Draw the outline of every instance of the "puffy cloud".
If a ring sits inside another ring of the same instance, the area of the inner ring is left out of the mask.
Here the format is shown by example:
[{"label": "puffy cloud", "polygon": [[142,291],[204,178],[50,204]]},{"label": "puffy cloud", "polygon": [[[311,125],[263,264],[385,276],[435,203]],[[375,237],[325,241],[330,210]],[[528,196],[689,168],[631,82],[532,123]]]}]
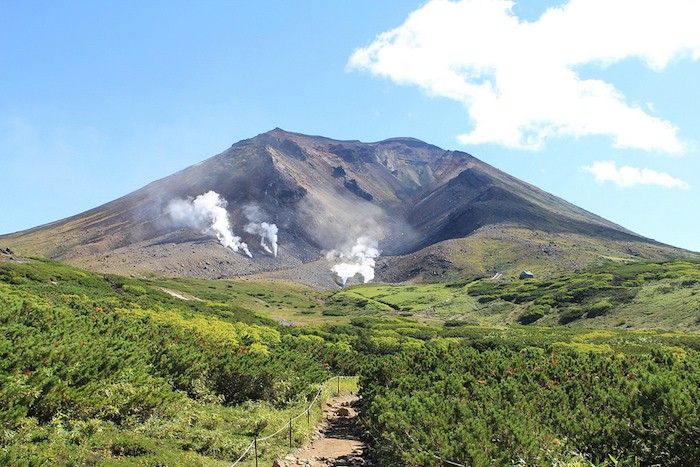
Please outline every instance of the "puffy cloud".
[{"label": "puffy cloud", "polygon": [[627,103],[623,94],[610,83],[597,79],[582,78],[577,71],[582,64],[604,66],[629,58],[637,58],[654,70],[661,70],[671,61],[685,58],[700,59],[700,34],[696,24],[700,11],[700,3],[695,0],[572,0],[562,6],[550,8],[535,22],[522,21],[511,12],[514,2],[506,0],[433,0],[410,15],[402,26],[379,35],[369,46],[353,51],[347,68],[365,70],[400,83],[418,85],[431,95],[447,97],[465,104],[474,127],[470,132],[458,137],[464,144],[493,143],[516,148],[539,149],[548,137],[604,135],[611,137],[615,146],[677,153],[683,150],[676,125],[652,115],[640,106]]},{"label": "puffy cloud", "polygon": [[638,185],[656,185],[668,188],[679,188],[687,190],[691,188],[687,183],[668,174],[659,172],[646,168],[639,168],[624,166],[618,168],[615,162],[611,161],[599,161],[587,166],[582,167],[583,170],[594,175],[596,181],[600,183],[607,182],[611,182],[622,188]]}]

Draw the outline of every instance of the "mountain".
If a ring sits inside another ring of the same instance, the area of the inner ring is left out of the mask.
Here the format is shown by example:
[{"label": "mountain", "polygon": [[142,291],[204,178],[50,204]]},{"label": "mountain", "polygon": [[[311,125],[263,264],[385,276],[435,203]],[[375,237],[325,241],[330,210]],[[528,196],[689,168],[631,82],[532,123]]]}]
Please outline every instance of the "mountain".
[{"label": "mountain", "polygon": [[513,177],[463,152],[445,150],[412,138],[395,138],[373,143],[345,141],[274,130],[232,145],[228,150],[113,201],[76,216],[17,233],[0,236],[0,243],[22,254],[45,256],[97,271],[140,274],[155,273],[216,278],[252,275],[258,278],[290,279],[328,288],[359,271],[364,277],[393,282],[448,279],[479,274],[516,274],[524,268],[545,275],[611,261],[660,260],[675,258],[700,258],[699,254],[667,246],[643,237]]}]

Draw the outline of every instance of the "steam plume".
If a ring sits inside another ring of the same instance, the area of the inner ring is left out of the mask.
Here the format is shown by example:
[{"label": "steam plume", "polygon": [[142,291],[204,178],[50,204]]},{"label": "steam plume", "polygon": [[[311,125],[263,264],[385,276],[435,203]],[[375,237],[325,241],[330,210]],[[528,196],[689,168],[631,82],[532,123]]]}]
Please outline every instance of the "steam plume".
[{"label": "steam plume", "polygon": [[244,206],[244,213],[249,221],[244,230],[248,233],[260,236],[260,243],[264,250],[276,257],[277,256],[278,246],[278,228],[276,224],[263,221],[264,215],[258,207],[253,205]]},{"label": "steam plume", "polygon": [[203,230],[203,232],[215,235],[223,246],[231,249],[235,252],[242,251],[251,258],[252,256],[246,243],[242,242],[240,237],[234,235],[231,229],[226,208],[227,202],[217,193],[212,190],[198,196],[194,199],[175,199],[168,204],[167,211],[169,215],[177,224]]},{"label": "steam plume", "polygon": [[342,281],[344,287],[348,279],[358,274],[362,276],[364,284],[374,279],[375,275],[375,260],[380,254],[377,242],[369,237],[365,236],[361,236],[357,240],[354,246],[348,252],[338,252],[334,250],[327,254],[327,259],[339,259],[343,261],[332,267],[332,270]]}]

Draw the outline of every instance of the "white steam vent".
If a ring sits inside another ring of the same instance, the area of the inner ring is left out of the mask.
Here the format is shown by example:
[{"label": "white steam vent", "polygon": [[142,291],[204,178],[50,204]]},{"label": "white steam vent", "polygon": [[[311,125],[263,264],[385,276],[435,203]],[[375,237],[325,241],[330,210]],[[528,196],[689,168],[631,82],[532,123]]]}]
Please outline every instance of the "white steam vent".
[{"label": "white steam vent", "polygon": [[166,211],[176,224],[199,229],[206,233],[215,235],[223,246],[229,248],[235,252],[243,251],[247,256],[253,257],[247,246],[238,236],[234,235],[231,229],[226,208],[227,203],[216,191],[209,191],[192,199],[174,199],[168,204]]},{"label": "white steam vent", "polygon": [[243,211],[249,222],[244,229],[247,233],[259,236],[260,244],[265,251],[277,258],[278,244],[278,227],[273,223],[269,223],[265,221],[265,217],[262,211],[256,205],[249,205],[244,207]]},{"label": "white steam vent", "polygon": [[341,251],[333,250],[326,255],[329,260],[336,260],[340,261],[332,267],[332,270],[342,281],[343,286],[346,285],[348,279],[358,274],[362,276],[364,284],[374,279],[375,260],[380,254],[377,241],[365,236],[361,236],[357,240],[354,246],[348,251]]}]

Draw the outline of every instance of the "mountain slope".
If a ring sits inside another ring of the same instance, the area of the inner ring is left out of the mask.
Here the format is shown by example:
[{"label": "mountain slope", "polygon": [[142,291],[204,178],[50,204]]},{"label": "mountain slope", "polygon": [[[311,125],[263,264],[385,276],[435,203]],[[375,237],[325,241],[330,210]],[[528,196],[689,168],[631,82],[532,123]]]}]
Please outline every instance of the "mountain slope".
[{"label": "mountain slope", "polygon": [[[699,256],[649,240],[504,173],[464,152],[444,150],[412,138],[395,138],[373,143],[335,140],[274,130],[237,143],[222,153],[88,212],[26,231],[0,237],[0,242],[22,253],[46,256],[95,270],[114,272],[150,272],[219,278],[261,273],[329,287],[336,279],[330,270],[334,263],[361,260],[349,258],[360,237],[383,252],[377,270],[379,280],[396,281],[476,273],[511,272],[531,264],[544,244],[550,253],[540,270],[544,272],[572,269],[607,260],[662,259]],[[176,216],[173,200],[192,209],[194,199],[212,190],[224,201],[231,238],[250,247],[252,257],[223,246],[207,223]],[[259,231],[263,223],[277,227],[278,254],[273,256],[269,238]],[[326,259],[328,252],[335,252],[332,260]]]}]

